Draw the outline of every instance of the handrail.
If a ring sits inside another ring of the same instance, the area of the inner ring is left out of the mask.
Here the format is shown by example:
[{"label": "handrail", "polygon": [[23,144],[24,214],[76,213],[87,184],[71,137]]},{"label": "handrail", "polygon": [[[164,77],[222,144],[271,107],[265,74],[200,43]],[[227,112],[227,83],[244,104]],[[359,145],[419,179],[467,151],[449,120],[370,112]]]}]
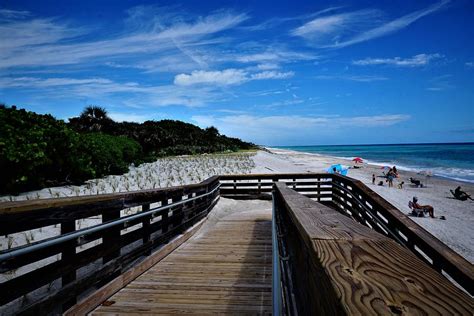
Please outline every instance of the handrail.
[{"label": "handrail", "polygon": [[405,314],[471,314],[473,305],[472,298],[423,262],[408,249],[401,246],[393,240],[348,218],[336,210],[307,198],[281,183],[275,183],[278,214],[284,218],[285,228],[289,231],[284,236],[287,243],[291,245],[289,258],[297,300],[298,312],[303,315],[328,315]]},{"label": "handrail", "polygon": [[34,243],[21,248],[8,251],[0,251],[0,262],[4,262],[11,258],[20,256],[49,247],[91,234],[95,232],[103,231],[107,229],[136,219],[143,218],[149,215],[152,215],[160,211],[188,203],[195,200],[203,198],[215,193],[220,187],[218,184],[213,190],[204,194],[181,201],[158,207],[142,212],[120,218],[120,219],[111,221],[86,228],[70,233],[51,238]]},{"label": "handrail", "polygon": [[280,255],[279,244],[277,238],[276,216],[275,203],[275,197],[272,200],[272,269],[272,311],[273,311],[272,315],[280,316],[282,313],[282,306],[281,308],[282,300],[281,277],[280,270]]},{"label": "handrail", "polygon": [[[91,196],[0,203],[0,235],[24,233],[22,231],[55,225],[59,225],[60,235],[37,241],[0,252],[0,273],[19,270],[10,279],[0,283],[0,313],[11,307],[13,313],[61,312],[61,307],[68,308],[80,295],[110,280],[150,254],[155,250],[205,217],[219,199],[220,184],[216,175],[200,183],[177,187]],[[76,230],[76,220],[84,219],[100,214],[102,223]],[[34,299],[29,299],[23,306],[12,307],[24,296],[35,291]],[[141,208],[135,214],[123,216],[121,210],[137,206]]]},{"label": "handrail", "polygon": [[[288,180],[287,186],[308,197],[315,198],[319,201],[330,205],[359,222],[393,238],[402,245],[407,247],[418,256],[440,273],[445,273],[469,293],[474,296],[474,266],[469,262],[419,225],[410,219],[402,212],[373,191],[360,181],[339,174],[303,173],[285,173],[283,174],[253,174],[220,176],[220,180],[223,185],[221,195],[225,197],[245,197],[258,198],[270,193],[272,183],[279,182],[283,179]],[[345,196],[338,192],[341,188],[341,182]],[[248,189],[252,185],[257,189]],[[261,180],[270,180],[273,182],[265,182]],[[330,179],[330,184],[327,183],[326,179]],[[351,214],[345,210],[351,209]],[[364,209],[359,212],[358,207]],[[372,207],[371,209],[367,204],[368,202]],[[313,183],[307,186],[306,183]],[[353,203],[349,203],[351,199]]]}]

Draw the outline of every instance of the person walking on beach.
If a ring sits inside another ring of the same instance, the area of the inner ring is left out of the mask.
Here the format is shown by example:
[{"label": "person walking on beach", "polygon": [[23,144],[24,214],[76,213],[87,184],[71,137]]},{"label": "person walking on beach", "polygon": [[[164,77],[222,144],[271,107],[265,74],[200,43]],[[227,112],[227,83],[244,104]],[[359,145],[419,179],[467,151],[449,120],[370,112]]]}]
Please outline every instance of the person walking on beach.
[{"label": "person walking on beach", "polygon": [[372,184],[375,185],[376,179],[376,177],[374,173],[372,176]]}]

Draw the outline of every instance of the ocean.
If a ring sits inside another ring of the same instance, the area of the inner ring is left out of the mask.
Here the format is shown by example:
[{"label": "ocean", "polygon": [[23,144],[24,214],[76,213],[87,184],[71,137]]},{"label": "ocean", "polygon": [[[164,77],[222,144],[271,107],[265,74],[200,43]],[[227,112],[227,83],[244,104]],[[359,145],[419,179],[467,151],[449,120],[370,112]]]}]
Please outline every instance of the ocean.
[{"label": "ocean", "polygon": [[316,146],[275,146],[275,148],[286,149],[314,154],[318,154],[327,155],[350,160],[356,157],[361,157],[368,163],[379,165],[397,166],[398,169],[419,172],[429,172],[436,176],[474,183],[474,143],[441,143],[439,144],[406,144],[374,145],[338,145]]}]

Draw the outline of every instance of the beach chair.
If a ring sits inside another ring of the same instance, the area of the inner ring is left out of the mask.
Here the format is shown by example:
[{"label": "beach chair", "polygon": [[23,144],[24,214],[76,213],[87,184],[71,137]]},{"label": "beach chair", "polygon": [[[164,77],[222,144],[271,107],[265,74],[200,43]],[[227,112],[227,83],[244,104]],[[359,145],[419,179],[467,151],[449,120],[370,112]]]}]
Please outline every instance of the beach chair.
[{"label": "beach chair", "polygon": [[421,180],[415,179],[411,177],[409,179],[411,183],[412,184],[417,187],[419,187],[423,188],[423,182],[422,184]]},{"label": "beach chair", "polygon": [[411,215],[418,217],[424,217],[425,210],[421,208],[416,208],[413,202],[411,201],[409,201],[408,204],[408,206],[411,210]]}]

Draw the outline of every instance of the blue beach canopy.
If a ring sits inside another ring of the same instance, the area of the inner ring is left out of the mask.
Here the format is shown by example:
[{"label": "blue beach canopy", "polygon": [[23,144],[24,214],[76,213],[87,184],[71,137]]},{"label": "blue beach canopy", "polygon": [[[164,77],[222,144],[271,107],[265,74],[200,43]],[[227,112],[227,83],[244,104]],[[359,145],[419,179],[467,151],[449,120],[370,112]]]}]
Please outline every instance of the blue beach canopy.
[{"label": "blue beach canopy", "polygon": [[[327,172],[332,174],[336,172],[340,174],[346,176],[348,172],[348,168],[344,168],[341,164],[336,164],[332,165],[326,170]],[[335,168],[335,171],[334,170]]]}]

